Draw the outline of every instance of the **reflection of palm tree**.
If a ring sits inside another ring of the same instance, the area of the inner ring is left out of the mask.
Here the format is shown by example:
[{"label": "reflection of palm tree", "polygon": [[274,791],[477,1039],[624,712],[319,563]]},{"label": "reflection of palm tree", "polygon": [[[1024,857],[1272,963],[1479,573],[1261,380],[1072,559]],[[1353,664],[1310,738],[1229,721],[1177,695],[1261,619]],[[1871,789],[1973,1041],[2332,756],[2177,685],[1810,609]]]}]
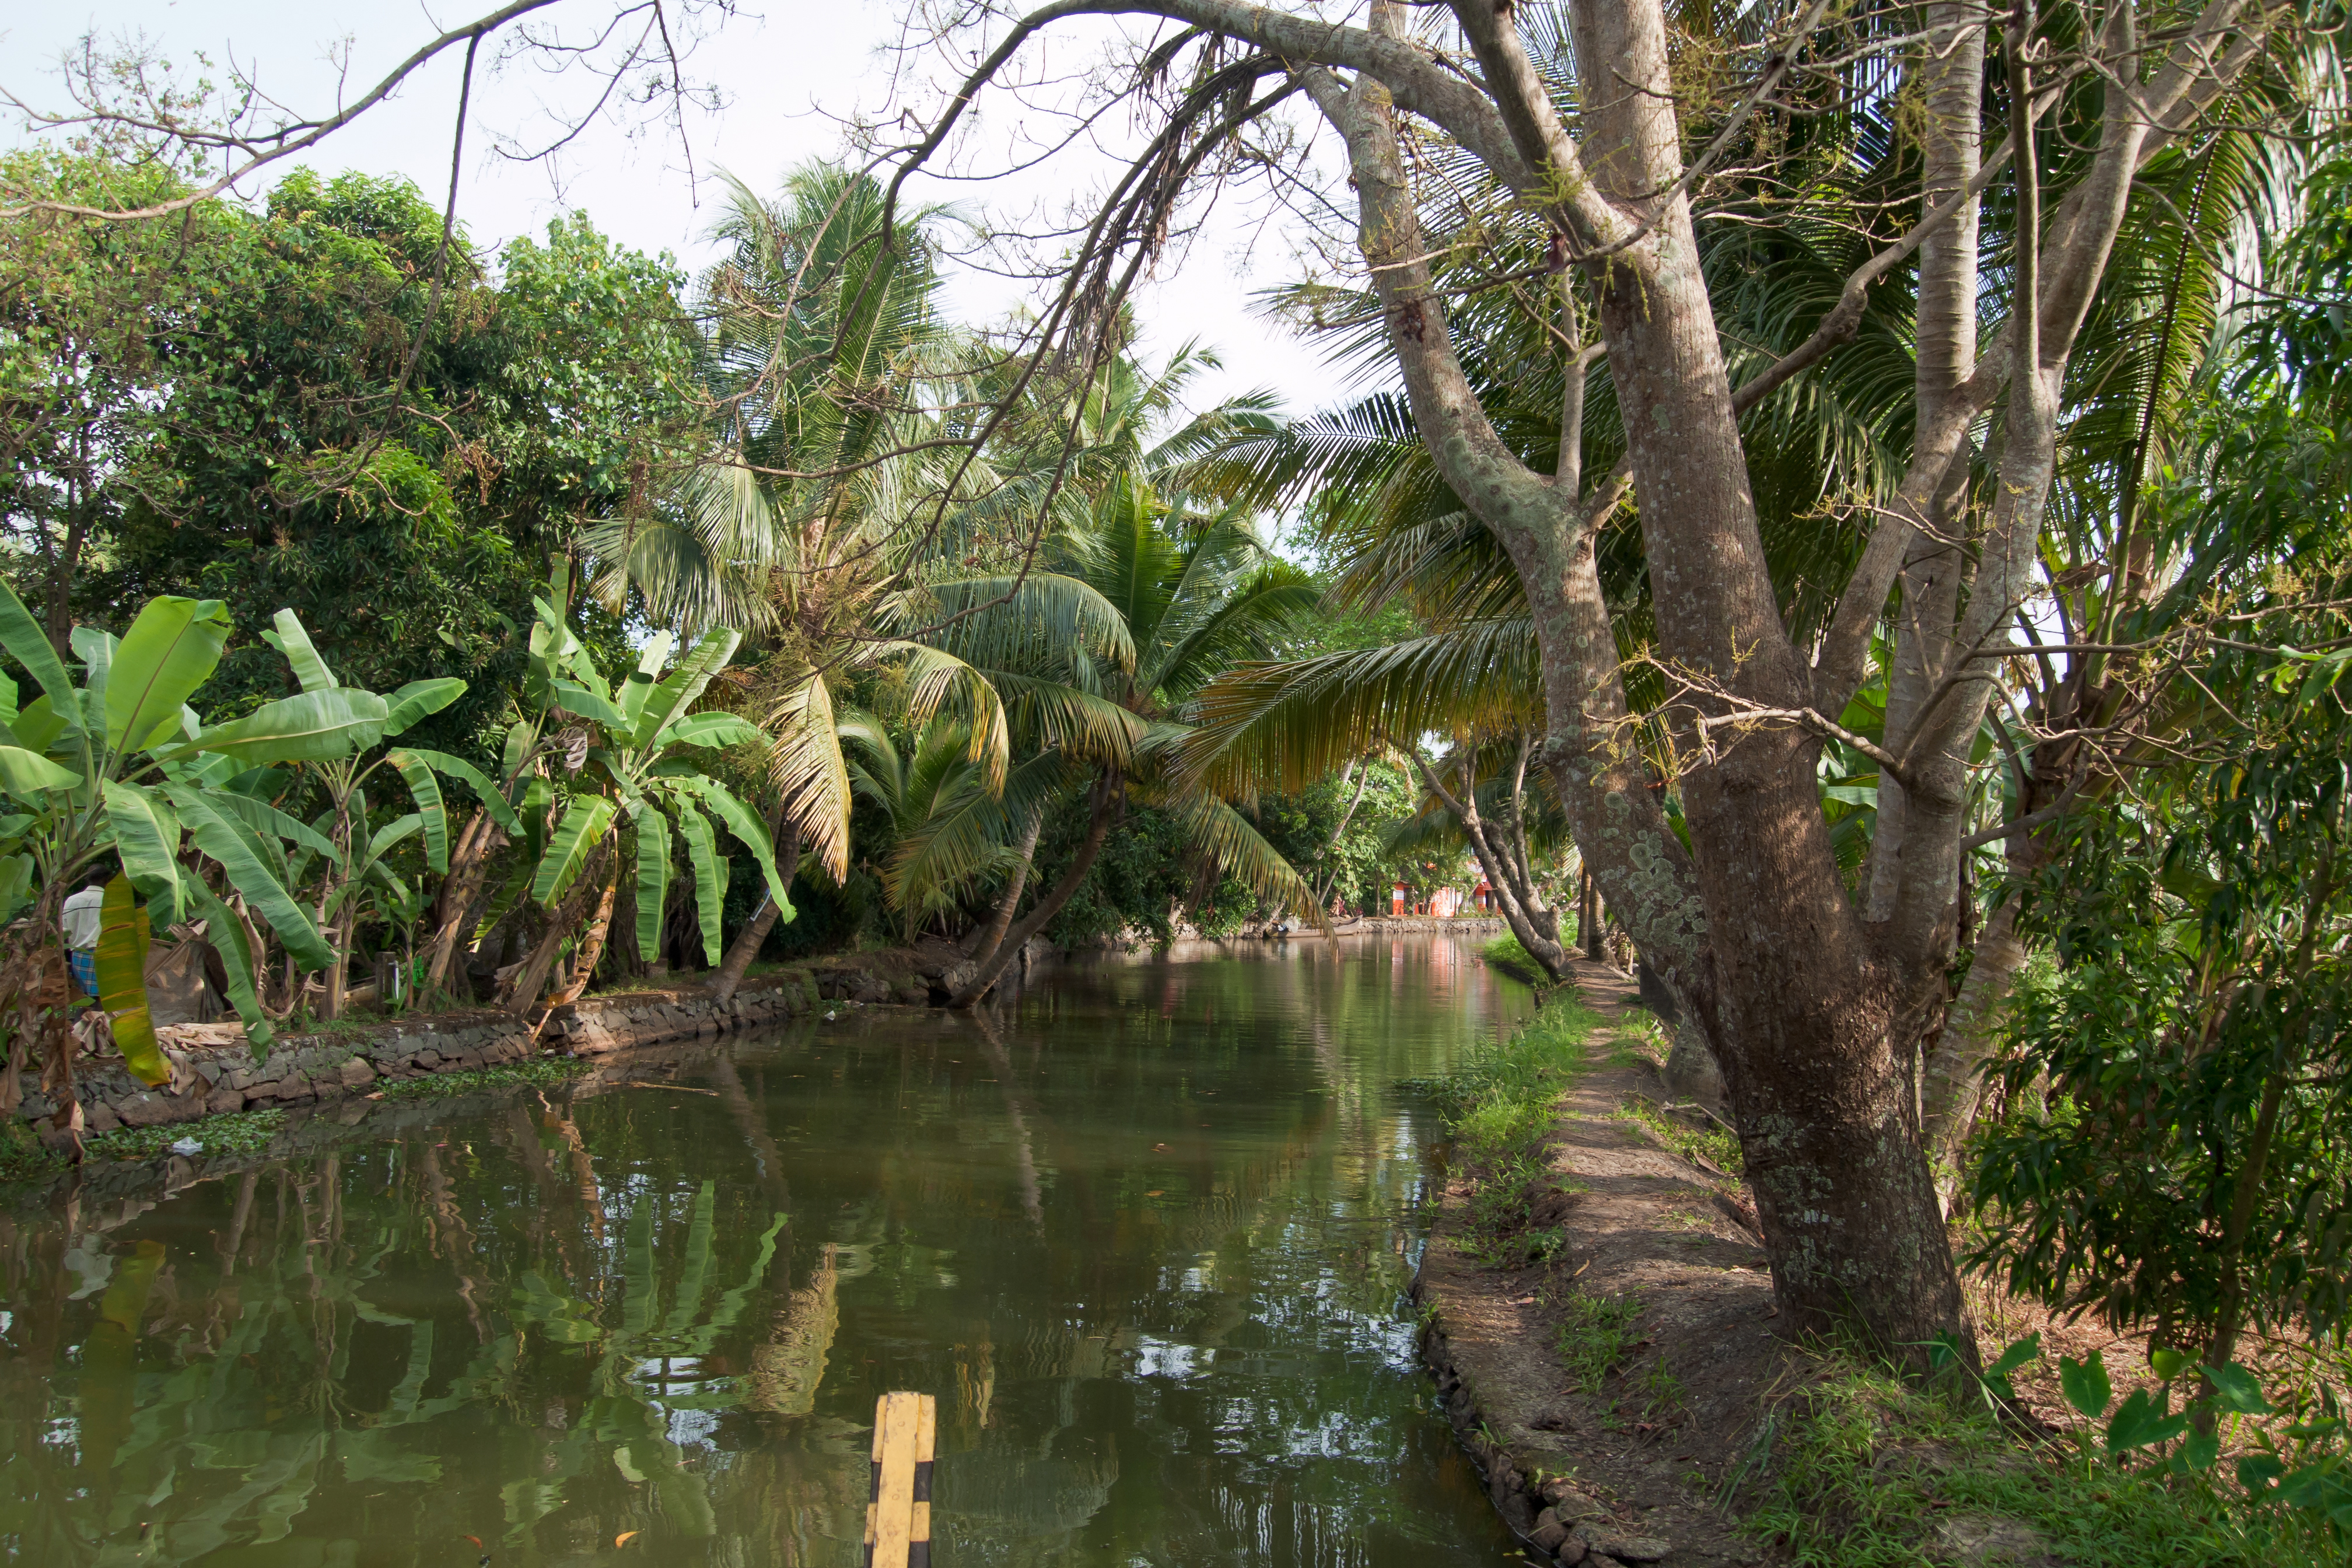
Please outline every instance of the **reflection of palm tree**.
[{"label": "reflection of palm tree", "polygon": [[790,1292],[772,1318],[769,1336],[751,1350],[746,1407],[781,1415],[811,1415],[839,1322],[835,1246],[824,1245],[818,1268],[803,1286]]}]

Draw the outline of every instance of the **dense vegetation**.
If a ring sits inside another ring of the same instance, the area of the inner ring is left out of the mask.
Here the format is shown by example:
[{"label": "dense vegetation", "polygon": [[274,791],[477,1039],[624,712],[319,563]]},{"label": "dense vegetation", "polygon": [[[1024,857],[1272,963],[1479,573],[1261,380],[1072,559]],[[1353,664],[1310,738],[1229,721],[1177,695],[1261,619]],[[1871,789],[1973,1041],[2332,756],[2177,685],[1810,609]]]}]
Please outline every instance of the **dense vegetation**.
[{"label": "dense vegetation", "polygon": [[[1572,6],[1372,7],[1360,28],[1262,7],[1131,4],[1192,26],[1097,80],[1156,137],[1088,224],[1052,234],[1037,308],[1000,322],[951,318],[946,224],[903,192],[1023,43],[954,58],[974,74],[917,146],[802,167],[773,195],[733,186],[703,275],[614,246],[581,214],[488,258],[404,183],[293,171],[252,202],[195,192],[136,127],[0,163],[0,888],[10,1066],[41,1070],[74,1139],[78,998],[57,925],[68,892],[107,886],[95,969],[112,1045],[151,1082],[165,1073],[140,976],[148,944],[201,923],[252,1040],[290,1018],[480,999],[525,1014],[659,968],[712,969],[723,993],[758,960],[820,946],[952,944],[940,1001],[982,1002],[1030,941],[1158,940],[1386,907],[1390,889],[1486,886],[1510,927],[1511,962],[1556,981],[1610,931],[1673,995],[1688,1051],[1717,1058],[1790,1331],[1863,1334],[1908,1367],[2000,1394],[1968,1325],[1959,1269],[2149,1339],[2171,1371],[2116,1409],[2079,1367],[2067,1397],[2187,1487],[2219,1472],[2218,1422],[2293,1409],[2229,1493],[2352,1525],[2339,1391],[2352,1275],[2345,1057],[2352,243],[2336,7],[2112,4],[2087,16],[1940,5],[1725,16],[1639,0]],[[1207,350],[1142,356],[1127,292],[1204,181],[1314,171],[1261,134],[1293,96],[1345,145],[1318,237],[1365,265],[1270,301],[1365,378],[1332,408],[1192,400]],[[1464,1122],[1519,1160],[1554,1062]],[[1829,1415],[1797,1488],[1852,1487]]]}]

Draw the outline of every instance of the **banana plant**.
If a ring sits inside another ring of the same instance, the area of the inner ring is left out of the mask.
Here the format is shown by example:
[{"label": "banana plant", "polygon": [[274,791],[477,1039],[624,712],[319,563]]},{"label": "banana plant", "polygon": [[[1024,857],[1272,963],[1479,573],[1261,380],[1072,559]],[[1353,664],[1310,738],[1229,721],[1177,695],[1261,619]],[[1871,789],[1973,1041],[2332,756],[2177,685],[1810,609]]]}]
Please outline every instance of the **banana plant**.
[{"label": "banana plant", "polygon": [[721,826],[752,852],[783,920],[793,914],[765,822],[700,765],[693,753],[765,741],[764,731],[734,713],[690,711],[711,682],[730,662],[741,638],[733,629],[714,628],[670,666],[675,639],[666,631],[650,639],[635,668],[616,685],[608,682],[566,622],[559,572],[551,599],[538,599],[528,699],[552,718],[573,721],[557,752],[569,775],[569,794],[534,863],[528,894],[551,915],[547,933],[518,973],[505,1000],[509,1007],[527,1014],[536,1005],[562,944],[579,935],[572,982],[553,999],[556,1005],[579,994],[600,959],[625,861],[634,861],[637,941],[642,957],[655,958],[672,873],[673,831],[686,844],[707,960],[715,966],[720,959],[720,918],[729,874],[717,833]]},{"label": "banana plant", "polygon": [[[408,682],[388,697],[341,684],[291,609],[281,609],[264,638],[284,654],[302,689],[290,702],[305,703],[323,720],[317,753],[306,758],[328,797],[327,808],[310,826],[332,846],[325,859],[317,914],[335,953],[324,974],[323,1018],[340,1016],[358,918],[372,892],[395,879],[383,858],[394,847],[421,834],[426,858],[435,873],[449,871],[449,834],[436,773],[462,778],[482,794],[491,793],[488,782],[462,760],[420,749],[396,749],[369,756],[379,741],[394,738],[464,694],[467,683],[451,677]],[[415,810],[372,829],[364,785],[385,766],[399,773],[415,804]],[[229,724],[198,738],[213,749],[268,748],[267,742],[228,738],[237,726]],[[325,742],[331,726],[340,746]]]},{"label": "banana plant", "polygon": [[148,602],[121,639],[91,626],[76,627],[69,646],[82,670],[79,684],[23,601],[0,583],[0,644],[31,676],[43,694],[20,707],[15,683],[0,677],[0,790],[9,807],[0,825],[0,901],[16,920],[0,947],[0,1017],[11,1026],[7,1070],[0,1071],[0,1111],[13,1110],[21,1091],[17,1069],[40,1061],[46,1087],[59,1099],[58,1128],[78,1135],[82,1118],[72,1083],[70,1018],[78,1004],[58,919],[67,892],[108,856],[120,862],[122,885],[110,893],[106,917],[118,932],[100,974],[100,1001],[131,1070],[152,1085],[171,1076],[149,1021],[141,964],[123,962],[135,913],[155,932],[189,918],[203,918],[226,972],[231,999],[257,1050],[267,1048],[270,1028],[255,987],[255,936],[229,898],[269,927],[300,966],[324,968],[333,952],[287,883],[282,840],[317,837],[246,788],[256,767],[330,745],[326,717],[271,703],[233,724],[206,731],[188,704],[213,673],[233,627],[222,603],[164,595]]}]

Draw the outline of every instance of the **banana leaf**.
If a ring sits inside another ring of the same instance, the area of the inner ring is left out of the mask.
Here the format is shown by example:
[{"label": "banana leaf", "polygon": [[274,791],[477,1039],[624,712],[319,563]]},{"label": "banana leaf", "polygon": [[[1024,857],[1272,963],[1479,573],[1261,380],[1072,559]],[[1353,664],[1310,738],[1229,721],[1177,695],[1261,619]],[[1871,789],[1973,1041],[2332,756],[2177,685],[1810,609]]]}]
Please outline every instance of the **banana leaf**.
[{"label": "banana leaf", "polygon": [[151,1087],[162,1086],[173,1077],[170,1065],[163,1055],[154,1030],[143,976],[149,944],[148,919],[136,905],[131,882],[120,873],[105,886],[100,936],[95,955],[100,1005],[110,1018],[114,1039],[132,1074]]}]

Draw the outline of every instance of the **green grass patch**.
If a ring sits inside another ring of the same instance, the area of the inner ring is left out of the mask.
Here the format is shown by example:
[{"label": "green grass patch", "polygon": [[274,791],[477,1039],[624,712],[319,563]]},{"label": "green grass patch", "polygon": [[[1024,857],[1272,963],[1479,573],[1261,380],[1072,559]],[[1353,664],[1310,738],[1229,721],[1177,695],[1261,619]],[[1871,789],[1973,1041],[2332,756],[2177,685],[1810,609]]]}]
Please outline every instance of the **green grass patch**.
[{"label": "green grass patch", "polygon": [[1480,954],[1489,965],[1534,988],[1544,989],[1554,984],[1541,964],[1515,936],[1507,932],[1482,945]]},{"label": "green grass patch", "polygon": [[437,1073],[386,1083],[382,1092],[387,1100],[405,1100],[449,1098],[499,1087],[526,1085],[541,1088],[552,1088],[594,1070],[593,1063],[572,1058],[541,1057],[515,1063]]},{"label": "green grass patch", "polygon": [[1579,1293],[1568,1299],[1564,1316],[1556,1331],[1555,1350],[1575,1392],[1595,1393],[1622,1359],[1632,1338],[1632,1327],[1642,1309],[1638,1297],[1631,1293],[1612,1297]]},{"label": "green grass patch", "polygon": [[1454,1164],[1469,1178],[1469,1226],[1463,1243],[1471,1257],[1487,1267],[1521,1267],[1565,1254],[1566,1242],[1557,1228],[1534,1230],[1536,1211],[1544,1199],[1560,1189],[1549,1170],[1545,1142],[1555,1123],[1557,1100],[1588,1064],[1588,1041],[1601,1017],[1566,994],[1548,1003],[1512,1034],[1470,1049],[1447,1075],[1409,1080],[1407,1086],[1434,1100],[1453,1141]]},{"label": "green grass patch", "polygon": [[[2199,1564],[2200,1568],[2312,1568],[2345,1563],[2343,1542],[2326,1539],[2325,1527],[2273,1506],[2252,1505],[2204,1474],[2169,1474],[2159,1465],[2095,1461],[2064,1442],[2029,1448],[1983,1408],[1959,1405],[1944,1394],[1838,1360],[1824,1378],[1777,1410],[1726,1491],[1760,1487],[1744,1528],[1784,1549],[1797,1568],[1907,1568],[1924,1563],[2041,1561],[2044,1552],[2076,1568],[2142,1568],[2148,1564]],[[1999,1542],[2011,1552],[1971,1551],[1965,1542]]]},{"label": "green grass patch", "polygon": [[1657,1104],[1644,1098],[1625,1099],[1619,1112],[1622,1119],[1638,1124],[1683,1158],[1700,1157],[1728,1174],[1738,1176],[1744,1172],[1744,1159],[1738,1139],[1732,1131],[1710,1121],[1705,1126],[1693,1126],[1665,1113]]}]

